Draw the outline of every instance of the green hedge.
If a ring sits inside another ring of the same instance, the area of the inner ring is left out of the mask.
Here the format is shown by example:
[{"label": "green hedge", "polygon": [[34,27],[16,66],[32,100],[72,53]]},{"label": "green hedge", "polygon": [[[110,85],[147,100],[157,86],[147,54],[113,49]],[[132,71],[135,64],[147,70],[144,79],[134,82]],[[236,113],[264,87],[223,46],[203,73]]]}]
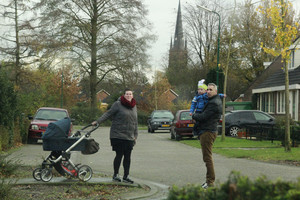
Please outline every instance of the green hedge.
[{"label": "green hedge", "polygon": [[27,122],[24,117],[21,113],[20,108],[18,108],[18,96],[15,90],[13,82],[9,81],[8,72],[5,71],[4,68],[0,68],[0,151],[6,150],[12,147],[17,143],[26,142],[27,134]]},{"label": "green hedge", "polygon": [[138,111],[138,124],[141,125],[147,125],[147,122],[148,118],[150,115],[148,112],[142,111]]},{"label": "green hedge", "polygon": [[206,190],[202,189],[200,185],[188,185],[181,188],[174,186],[170,191],[167,199],[170,200],[235,200],[276,200],[300,200],[300,178],[297,183],[285,182],[280,180],[273,182],[268,180],[263,176],[258,178],[254,181],[252,181],[246,176],[242,176],[237,172],[232,172],[229,177],[228,181],[218,186],[210,188]]},{"label": "green hedge", "polygon": [[[75,125],[85,125],[89,124],[94,121],[104,113],[100,111],[102,110],[96,109],[92,109],[88,103],[84,103],[80,102],[81,103],[77,103],[77,105],[71,109],[71,119],[72,119],[76,120],[72,123]],[[111,122],[107,121],[103,124],[106,125],[110,125],[110,123]]]},{"label": "green hedge", "polygon": [[[88,124],[92,122],[101,116],[104,112],[98,109],[91,109],[89,105],[86,103],[78,103],[76,106],[71,109],[71,118],[75,120],[73,123],[75,125],[84,125]],[[138,111],[138,124],[141,125],[146,125],[147,123],[148,117],[150,114],[146,112],[142,111]],[[102,124],[104,126],[109,126],[111,125],[111,121],[109,119]]]}]

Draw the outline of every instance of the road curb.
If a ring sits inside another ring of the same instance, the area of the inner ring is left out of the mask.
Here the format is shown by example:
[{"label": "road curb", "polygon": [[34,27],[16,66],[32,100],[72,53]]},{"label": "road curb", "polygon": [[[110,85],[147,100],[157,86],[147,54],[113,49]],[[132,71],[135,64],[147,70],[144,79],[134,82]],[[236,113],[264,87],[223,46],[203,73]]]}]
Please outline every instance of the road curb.
[{"label": "road curb", "polygon": [[135,178],[134,181],[135,179],[137,183],[145,185],[149,187],[150,189],[151,190],[147,193],[139,195],[135,195],[127,196],[129,197],[124,196],[124,199],[137,200],[141,200],[145,199],[150,200],[159,200],[166,199],[168,194],[169,188],[169,186],[154,182]]}]

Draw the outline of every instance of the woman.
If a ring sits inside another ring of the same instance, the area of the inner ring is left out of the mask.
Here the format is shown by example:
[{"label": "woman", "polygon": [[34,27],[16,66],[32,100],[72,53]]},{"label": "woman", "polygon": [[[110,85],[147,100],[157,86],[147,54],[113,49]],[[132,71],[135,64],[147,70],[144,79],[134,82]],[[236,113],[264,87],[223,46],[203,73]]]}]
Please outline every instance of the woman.
[{"label": "woman", "polygon": [[133,92],[129,89],[125,89],[124,93],[112,106],[112,107],[97,120],[92,123],[93,125],[100,124],[106,120],[111,118],[112,122],[110,133],[110,138],[112,149],[116,154],[113,164],[114,168],[113,181],[121,182],[119,175],[119,169],[123,157],[123,165],[124,169],[123,182],[130,183],[134,183],[128,176],[129,174],[131,158],[131,153],[134,145],[135,145],[138,134],[137,121],[137,113],[136,102],[133,96]]}]

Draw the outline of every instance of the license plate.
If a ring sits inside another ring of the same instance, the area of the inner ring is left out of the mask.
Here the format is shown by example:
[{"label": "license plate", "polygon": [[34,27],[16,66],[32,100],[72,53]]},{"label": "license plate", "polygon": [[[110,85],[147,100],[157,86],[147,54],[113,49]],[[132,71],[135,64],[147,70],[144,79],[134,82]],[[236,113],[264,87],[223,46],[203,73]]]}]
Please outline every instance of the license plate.
[{"label": "license plate", "polygon": [[188,127],[194,127],[194,124],[188,124]]},{"label": "license plate", "polygon": [[170,125],[162,125],[162,127],[170,127]]}]

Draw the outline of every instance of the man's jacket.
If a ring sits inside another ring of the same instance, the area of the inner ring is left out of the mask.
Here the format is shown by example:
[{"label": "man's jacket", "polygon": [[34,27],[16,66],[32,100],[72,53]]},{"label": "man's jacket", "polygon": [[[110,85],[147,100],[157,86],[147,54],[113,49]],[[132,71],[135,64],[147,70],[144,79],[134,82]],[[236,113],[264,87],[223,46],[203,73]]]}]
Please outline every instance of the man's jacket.
[{"label": "man's jacket", "polygon": [[208,102],[205,106],[202,113],[197,113],[193,114],[192,118],[195,120],[196,120],[197,126],[197,131],[200,131],[201,133],[207,131],[212,132],[216,132],[217,130],[217,126],[221,116],[222,112],[222,102],[219,95],[214,95],[216,96],[211,97]]}]

